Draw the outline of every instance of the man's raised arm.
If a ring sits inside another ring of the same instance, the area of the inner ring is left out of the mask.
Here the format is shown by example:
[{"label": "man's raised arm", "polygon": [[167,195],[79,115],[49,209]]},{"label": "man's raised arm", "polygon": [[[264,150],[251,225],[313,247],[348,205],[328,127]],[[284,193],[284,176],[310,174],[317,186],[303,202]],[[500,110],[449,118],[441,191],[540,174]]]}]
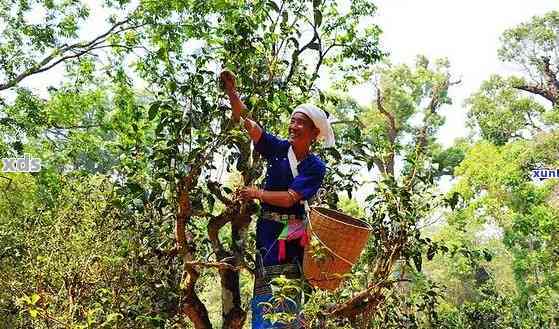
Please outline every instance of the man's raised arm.
[{"label": "man's raised arm", "polygon": [[234,74],[231,72],[226,70],[220,73],[220,77],[223,82],[224,89],[229,98],[232,109],[232,119],[234,122],[238,122],[242,116],[244,120],[244,125],[252,141],[256,144],[259,140],[263,132],[261,127],[247,115],[246,106],[240,98],[238,93],[236,89],[236,83]]}]

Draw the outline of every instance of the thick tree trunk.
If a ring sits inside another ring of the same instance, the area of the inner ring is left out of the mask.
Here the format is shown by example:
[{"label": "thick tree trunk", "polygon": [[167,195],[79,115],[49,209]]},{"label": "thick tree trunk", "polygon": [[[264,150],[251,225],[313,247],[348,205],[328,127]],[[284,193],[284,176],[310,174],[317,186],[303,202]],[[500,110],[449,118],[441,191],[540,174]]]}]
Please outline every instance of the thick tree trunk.
[{"label": "thick tree trunk", "polygon": [[[222,329],[242,329],[245,321],[247,313],[241,308],[241,300],[240,287],[239,272],[236,270],[224,268],[220,268],[219,271],[221,287],[222,317]],[[236,267],[238,263],[232,255],[222,250],[218,255],[219,260]]]},{"label": "thick tree trunk", "polygon": [[[250,214],[255,211],[253,203],[250,207],[231,202],[227,202],[227,209],[221,214],[213,218],[208,225],[208,234],[214,251],[219,261],[229,264],[232,268],[221,267],[219,271],[221,288],[222,316],[223,323],[221,328],[228,329],[242,329],[246,320],[247,312],[241,308],[242,302],[240,288],[239,272],[238,269],[242,262],[244,250],[244,243],[246,236],[246,231],[251,219]],[[223,226],[230,222],[232,226],[232,244],[231,251],[225,250],[219,239],[219,232]]]},{"label": "thick tree trunk", "polygon": [[240,272],[226,269],[220,269],[222,296],[222,314],[223,322],[222,329],[242,329],[246,320],[247,312],[241,308],[241,300],[239,278],[239,273]]},{"label": "thick tree trunk", "polygon": [[195,329],[212,329],[207,310],[205,306],[202,302],[197,295],[195,291],[195,283],[198,277],[198,273],[191,267],[188,271],[190,277],[188,281],[187,288],[183,291],[183,295],[181,299],[181,312],[187,316],[191,320],[193,324]]},{"label": "thick tree trunk", "polygon": [[[222,303],[223,329],[242,329],[246,320],[247,312],[241,308],[241,298],[239,272],[225,269],[220,270],[222,288]],[[246,231],[250,222],[250,210],[247,211],[246,206],[241,206],[240,213],[232,219],[231,223],[232,227],[232,253],[233,257],[230,258],[231,265],[238,266],[243,258],[244,248],[244,243],[246,236]]]},{"label": "thick tree trunk", "polygon": [[[240,266],[243,262],[244,250],[244,242],[246,239],[246,231],[251,220],[251,214],[256,211],[256,205],[252,202],[246,203],[241,203],[236,200],[230,200],[223,196],[219,188],[216,184],[207,184],[210,190],[226,207],[225,211],[219,215],[211,219],[208,225],[208,235],[215,253],[219,261],[229,264],[232,268],[221,267],[219,271],[221,287],[222,311],[222,329],[242,329],[246,320],[247,312],[241,308],[242,303],[241,296],[239,275],[239,270]],[[237,165],[237,169],[243,173],[243,180],[246,184],[250,184],[256,177],[260,176],[261,168],[260,163],[251,160],[250,141],[245,143],[239,143],[240,155]],[[223,226],[231,222],[231,239],[232,243],[231,250],[226,250],[219,239],[219,232]]]},{"label": "thick tree trunk", "polygon": [[189,194],[192,185],[196,180],[200,171],[193,171],[190,175],[182,178],[177,187],[178,191],[178,209],[175,230],[175,236],[178,253],[183,261],[183,269],[182,282],[185,287],[182,291],[181,302],[179,310],[191,320],[196,329],[210,329],[212,328],[206,307],[199,298],[196,293],[195,287],[199,274],[189,262],[193,260],[194,247],[192,244],[192,237],[186,231],[186,223],[191,218],[192,210]]}]

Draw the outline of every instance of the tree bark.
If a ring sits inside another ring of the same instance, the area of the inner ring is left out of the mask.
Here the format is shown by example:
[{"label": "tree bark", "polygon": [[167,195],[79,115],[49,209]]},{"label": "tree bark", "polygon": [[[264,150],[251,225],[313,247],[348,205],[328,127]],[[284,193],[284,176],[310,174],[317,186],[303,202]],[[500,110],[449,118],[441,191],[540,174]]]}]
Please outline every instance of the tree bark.
[{"label": "tree bark", "polygon": [[187,281],[186,287],[183,291],[183,295],[181,298],[181,312],[187,316],[192,322],[195,328],[196,329],[210,329],[212,328],[206,307],[199,298],[195,290],[195,284],[199,275],[197,271],[192,266],[185,264],[184,269],[188,276],[186,279]]},{"label": "tree bark", "polygon": [[[240,288],[239,272],[238,270],[243,258],[244,248],[244,243],[246,236],[246,232],[251,219],[250,214],[255,211],[253,202],[246,205],[236,202],[228,201],[226,205],[226,210],[219,215],[211,219],[208,225],[208,235],[219,262],[230,264],[232,268],[220,267],[219,271],[221,288],[222,314],[223,323],[222,328],[227,329],[242,329],[246,320],[247,312],[241,308],[242,302]],[[232,224],[232,247],[230,251],[226,250],[219,239],[219,230],[228,223]]]},{"label": "tree bark", "polygon": [[390,149],[389,154],[384,157],[383,161],[383,165],[381,169],[385,175],[389,175],[394,176],[395,144],[398,132],[398,128],[394,114],[387,111],[384,107],[383,101],[384,101],[380,88],[377,87],[377,97],[376,101],[378,110],[385,116],[387,123],[388,133],[389,147]]},{"label": "tree bark", "polygon": [[333,309],[328,315],[338,318],[347,318],[352,319],[361,314],[369,312],[373,312],[381,303],[384,299],[384,297],[380,290],[376,290],[367,289],[349,300]]},{"label": "tree bark", "polygon": [[187,176],[181,179],[177,187],[178,191],[178,210],[175,231],[175,235],[178,252],[183,261],[183,270],[182,281],[184,288],[182,289],[181,304],[179,308],[180,312],[188,317],[192,322],[196,329],[210,329],[212,328],[206,307],[198,297],[195,289],[195,285],[198,278],[199,274],[189,262],[193,260],[193,256],[194,248],[192,244],[191,236],[186,234],[186,224],[192,213],[192,209],[189,196],[189,192],[193,184],[197,179],[200,173],[199,169],[194,171]]},{"label": "tree bark", "polygon": [[553,106],[555,106],[557,102],[557,98],[551,93],[547,90],[541,87],[542,86],[528,85],[521,85],[514,87],[517,89],[529,92],[530,93],[539,95],[543,97],[551,102]]}]

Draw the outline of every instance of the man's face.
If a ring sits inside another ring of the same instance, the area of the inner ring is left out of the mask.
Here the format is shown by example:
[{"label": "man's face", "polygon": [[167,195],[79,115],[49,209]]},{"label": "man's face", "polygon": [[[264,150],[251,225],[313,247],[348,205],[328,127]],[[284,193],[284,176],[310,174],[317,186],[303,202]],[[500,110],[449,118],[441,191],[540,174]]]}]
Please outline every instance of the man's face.
[{"label": "man's face", "polygon": [[288,133],[289,131],[288,141],[292,144],[310,145],[312,141],[318,136],[319,130],[315,126],[311,119],[306,115],[302,113],[298,112],[292,116],[289,126]]}]

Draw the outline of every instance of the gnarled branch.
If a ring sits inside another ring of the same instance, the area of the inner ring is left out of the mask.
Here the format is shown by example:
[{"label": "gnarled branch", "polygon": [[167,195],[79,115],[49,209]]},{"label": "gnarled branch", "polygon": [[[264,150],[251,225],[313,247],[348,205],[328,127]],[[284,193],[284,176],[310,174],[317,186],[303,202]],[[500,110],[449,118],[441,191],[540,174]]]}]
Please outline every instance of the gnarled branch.
[{"label": "gnarled branch", "polygon": [[105,32],[87,42],[79,42],[56,49],[33,66],[22,72],[12,79],[4,83],[0,83],[0,91],[13,87],[26,78],[33,75],[44,72],[67,60],[78,58],[94,50],[99,48],[101,44],[105,42],[110,35],[120,33],[143,26],[144,24],[135,25],[123,28],[116,31],[118,28],[130,22],[130,17],[124,20],[116,23],[109,29]]}]

